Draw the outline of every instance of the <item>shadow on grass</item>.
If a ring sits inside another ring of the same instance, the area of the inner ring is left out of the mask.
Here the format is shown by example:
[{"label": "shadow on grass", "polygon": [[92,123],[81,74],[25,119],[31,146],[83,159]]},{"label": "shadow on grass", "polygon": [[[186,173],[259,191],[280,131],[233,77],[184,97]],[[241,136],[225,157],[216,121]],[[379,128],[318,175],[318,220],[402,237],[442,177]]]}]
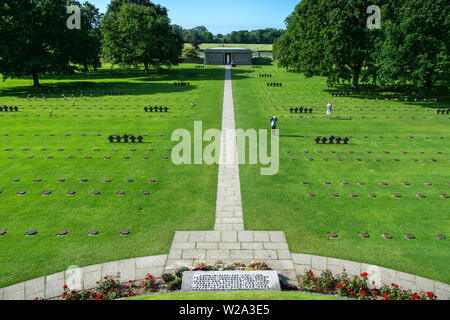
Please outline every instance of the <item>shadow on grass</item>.
[{"label": "shadow on grass", "polygon": [[[122,96],[133,95],[150,95],[160,93],[165,93],[188,92],[199,87],[192,84],[192,81],[224,81],[225,77],[225,70],[219,67],[215,68],[197,69],[193,67],[185,68],[172,68],[159,73],[153,71],[150,76],[144,76],[142,70],[132,69],[105,69],[83,73],[77,73],[63,77],[52,75],[46,75],[40,76],[41,87],[37,88],[31,86],[21,86],[0,88],[0,97],[9,96],[13,96],[25,98],[28,94],[32,97],[42,98],[44,96],[54,98],[57,94],[60,98],[63,93],[70,98],[73,93],[75,97],[80,97],[81,92],[88,97],[92,94],[93,97],[105,96],[116,97],[121,95],[104,95],[105,92],[122,92]],[[233,70],[233,79],[239,79],[246,78],[245,74],[246,70]],[[173,82],[191,82],[191,86],[175,86]],[[31,80],[28,77],[21,80]],[[111,79],[111,81],[100,81]],[[116,79],[120,81],[113,81]]]},{"label": "shadow on grass", "polygon": [[304,138],[304,136],[300,135],[279,135],[279,137],[292,138]]},{"label": "shadow on grass", "polygon": [[[417,95],[415,95],[411,86],[404,86],[380,88],[379,87],[373,88],[364,88],[354,89],[349,86],[351,85],[343,85],[323,90],[329,94],[330,98],[337,99],[346,99],[350,98],[357,99],[362,99],[375,100],[377,97],[379,102],[386,102],[386,97],[390,103],[393,101],[408,104],[412,104],[426,108],[438,109],[447,107],[450,101],[450,96],[448,92],[448,88],[444,86],[436,85],[431,89],[425,91],[426,100],[417,98]],[[331,94],[337,92],[352,92],[352,95],[348,97],[332,97]],[[435,97],[438,101],[434,101]],[[398,101],[393,100],[398,98]],[[407,98],[407,101],[403,100]]]},{"label": "shadow on grass", "polygon": [[[194,85],[184,87],[176,86],[172,83],[163,83],[159,82],[149,83],[117,82],[100,82],[96,83],[88,82],[74,82],[54,83],[50,84],[46,83],[40,88],[26,87],[13,87],[0,89],[0,97],[9,96],[24,98],[29,94],[32,101],[35,95],[39,100],[44,96],[47,98],[61,98],[62,93],[70,100],[73,93],[75,98],[80,98],[80,92],[86,97],[107,97],[111,98],[120,97],[124,98],[127,96],[150,95],[161,93],[171,93],[188,92],[198,88]],[[122,92],[122,95],[117,94],[111,95],[107,92],[113,92],[117,93]]]}]

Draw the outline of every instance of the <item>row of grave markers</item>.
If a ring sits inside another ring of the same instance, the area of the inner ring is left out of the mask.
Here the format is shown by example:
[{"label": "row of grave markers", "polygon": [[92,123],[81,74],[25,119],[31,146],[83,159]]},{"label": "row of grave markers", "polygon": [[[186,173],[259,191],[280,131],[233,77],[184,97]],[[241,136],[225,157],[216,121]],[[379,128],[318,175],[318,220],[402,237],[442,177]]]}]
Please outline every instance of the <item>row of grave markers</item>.
[{"label": "row of grave markers", "polygon": [[[16,178],[14,179],[13,179],[9,182],[16,183],[21,181],[21,179]],[[86,183],[90,180],[84,178],[82,179],[81,179],[78,181],[82,183]],[[148,183],[157,183],[157,180],[155,179],[152,179],[148,180]],[[110,179],[105,179],[104,178],[103,183],[109,183],[113,181]],[[59,179],[56,181],[62,183],[68,181],[65,179],[61,179],[63,178]],[[34,182],[41,182],[44,180],[40,179],[35,179]],[[128,179],[125,181],[130,182],[134,182],[134,179]]]},{"label": "row of grave markers", "polygon": [[124,134],[123,136],[117,135],[111,135],[107,138],[111,144],[112,142],[113,144],[114,140],[118,143],[119,143],[123,140],[124,143],[128,143],[130,141],[133,143],[135,143],[137,139],[138,143],[142,143],[144,138],[140,135],[137,137],[133,136],[135,135],[130,135]]},{"label": "row of grave markers", "polygon": [[[25,233],[26,236],[34,236],[38,234],[38,231],[36,230],[31,230]],[[60,236],[65,236],[69,234],[69,231],[67,230],[61,230],[55,235]],[[120,231],[119,235],[125,236],[129,236],[131,234],[130,230],[123,230],[121,231]],[[96,230],[92,230],[87,234],[90,236],[98,236],[99,232],[99,230],[95,229]],[[0,230],[0,236],[5,236],[8,232],[8,230]]]},{"label": "row of grave markers", "polygon": [[[342,158],[336,158],[336,161],[341,162],[345,160]],[[363,162],[363,159],[357,158],[354,160],[358,162]],[[378,158],[372,159],[377,162],[381,162],[382,160]],[[392,161],[396,162],[400,162],[402,160],[398,159],[392,159]],[[434,163],[439,161],[436,159],[430,159],[430,161]],[[414,158],[410,160],[414,162],[419,162],[419,160]],[[312,158],[305,159],[309,161],[313,161],[316,159]],[[330,161],[330,159],[328,158],[324,158],[321,160],[326,161]],[[294,161],[297,159],[295,158],[291,158],[288,160]],[[450,162],[450,159],[449,160]]]},{"label": "row of grave markers", "polygon": [[9,106],[9,107],[5,105],[4,106],[0,106],[0,112],[8,112],[9,109],[9,113],[10,112],[18,112],[19,108],[16,106],[12,107],[14,106]]},{"label": "row of grave markers", "polygon": [[347,137],[342,138],[340,137],[331,136],[328,138],[319,136],[314,139],[314,140],[318,145],[321,140],[324,145],[328,140],[330,145],[331,144],[333,144],[335,140],[338,145],[339,143],[340,145],[341,141],[345,144],[349,144],[347,143],[351,140]]},{"label": "row of grave markers", "polygon": [[267,83],[267,87],[282,87],[282,83]]},{"label": "row of grave markers", "polygon": [[309,108],[309,109],[305,107],[304,109],[303,107],[297,108],[292,108],[292,107],[288,110],[290,110],[290,113],[297,113],[297,112],[301,113],[305,112],[303,113],[312,113],[313,109],[314,108]]},{"label": "row of grave markers", "polygon": [[168,107],[160,107],[158,108],[157,106],[153,107],[149,106],[151,107],[144,107],[144,111],[146,112],[150,111],[148,112],[158,112],[159,109],[159,112],[163,112],[163,111],[167,113],[169,109]]},{"label": "row of grave markers", "polygon": [[[340,236],[335,232],[328,232],[327,234],[328,238],[332,239],[336,239]],[[55,236],[66,236],[69,234],[69,230],[60,230]],[[38,234],[38,230],[31,230],[26,232],[25,236],[34,236]],[[129,236],[132,232],[129,230],[121,230],[118,235],[125,236]],[[390,240],[393,239],[392,234],[384,233],[380,235],[382,238]],[[97,228],[88,233],[89,236],[98,236],[99,232]],[[363,233],[359,233],[359,236],[364,239],[369,239],[370,235],[365,232],[361,232]],[[404,234],[404,237],[409,240],[413,240],[417,238],[412,234]],[[445,235],[437,234],[434,238],[438,240],[444,240],[446,239]],[[0,236],[5,236],[8,232],[8,230],[0,230]]]},{"label": "row of grave markers", "polygon": [[[352,193],[348,195],[352,198],[359,198],[359,195],[354,193]],[[416,194],[416,197],[423,199],[426,198],[426,195],[422,194]],[[340,198],[340,194],[336,193],[334,193],[330,195],[335,198]],[[446,194],[441,194],[440,197],[444,199],[448,199],[450,197]],[[371,198],[375,198],[377,197],[376,194],[374,194],[372,193],[367,195]],[[397,198],[401,198],[401,195],[399,194],[392,194],[392,197]],[[308,193],[307,196],[310,197],[316,197],[316,194],[312,193]]]}]

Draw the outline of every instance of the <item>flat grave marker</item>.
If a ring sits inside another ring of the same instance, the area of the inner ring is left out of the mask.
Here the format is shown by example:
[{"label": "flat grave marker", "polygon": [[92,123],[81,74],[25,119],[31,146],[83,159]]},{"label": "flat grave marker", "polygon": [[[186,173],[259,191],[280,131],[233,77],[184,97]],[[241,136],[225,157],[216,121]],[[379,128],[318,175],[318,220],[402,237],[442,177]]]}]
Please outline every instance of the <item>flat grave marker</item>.
[{"label": "flat grave marker", "polygon": [[281,290],[277,271],[190,271],[183,273],[183,279],[181,291],[186,292],[207,291],[205,292],[224,291],[279,291]]}]

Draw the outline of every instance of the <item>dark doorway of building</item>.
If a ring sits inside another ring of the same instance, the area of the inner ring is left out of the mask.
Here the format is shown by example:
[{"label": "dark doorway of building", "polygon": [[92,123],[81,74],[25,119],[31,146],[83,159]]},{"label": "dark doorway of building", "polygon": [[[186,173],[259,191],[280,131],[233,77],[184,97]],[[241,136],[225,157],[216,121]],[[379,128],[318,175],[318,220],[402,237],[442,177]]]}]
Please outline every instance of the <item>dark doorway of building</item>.
[{"label": "dark doorway of building", "polygon": [[225,56],[225,64],[231,64],[231,60],[232,56],[231,58],[231,53],[226,53]]}]

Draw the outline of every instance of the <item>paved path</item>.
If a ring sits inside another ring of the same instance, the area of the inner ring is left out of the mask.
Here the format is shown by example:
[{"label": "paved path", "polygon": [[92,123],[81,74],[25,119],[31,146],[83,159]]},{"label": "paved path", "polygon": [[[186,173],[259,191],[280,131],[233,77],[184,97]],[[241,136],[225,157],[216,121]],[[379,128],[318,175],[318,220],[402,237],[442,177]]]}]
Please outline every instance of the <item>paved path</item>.
[{"label": "paved path", "polygon": [[215,230],[218,231],[244,230],[243,214],[241,198],[239,172],[238,157],[236,142],[234,114],[234,108],[232,90],[231,70],[227,67],[225,76],[224,97],[223,103],[222,126],[221,145],[219,161],[219,166],[215,223]]},{"label": "paved path", "polygon": [[259,261],[264,262],[280,273],[290,278],[291,282],[296,283],[295,269],[284,233],[280,231],[244,231],[244,226],[240,187],[239,171],[234,114],[231,73],[231,69],[226,67],[225,78],[222,123],[221,147],[220,151],[215,221],[214,231],[204,231],[176,232],[169,254],[165,270],[169,272],[181,266],[189,266],[204,262],[208,264],[213,264],[219,261],[227,263],[241,262],[247,264]]}]

